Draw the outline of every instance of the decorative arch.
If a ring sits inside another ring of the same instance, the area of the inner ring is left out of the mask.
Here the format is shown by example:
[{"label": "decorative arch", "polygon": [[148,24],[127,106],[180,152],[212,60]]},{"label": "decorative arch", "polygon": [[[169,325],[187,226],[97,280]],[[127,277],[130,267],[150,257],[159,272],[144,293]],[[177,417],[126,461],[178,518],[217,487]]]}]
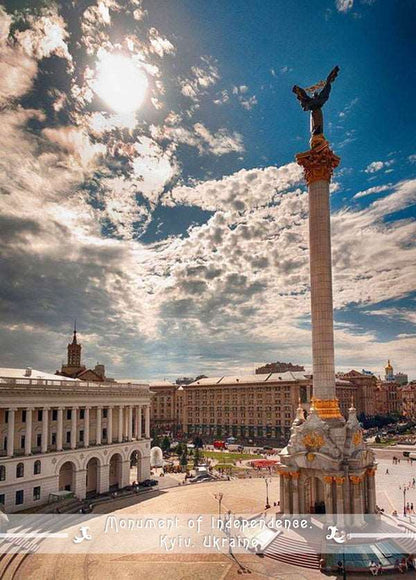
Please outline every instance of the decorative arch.
[{"label": "decorative arch", "polygon": [[138,483],[143,480],[142,465],[143,467],[143,453],[141,449],[136,448],[131,450],[129,454],[130,468],[130,484],[134,481]]},{"label": "decorative arch", "polygon": [[39,475],[41,472],[41,462],[40,460],[36,460],[34,463],[33,474],[35,475]]},{"label": "decorative arch", "polygon": [[120,452],[116,452],[111,455],[109,462],[109,488],[113,491],[122,487],[122,472],[123,458]]},{"label": "decorative arch", "polygon": [[73,454],[64,456],[57,461],[55,468],[55,474],[59,474],[61,468],[64,463],[68,462],[68,461],[73,463],[75,467],[75,470],[78,471],[82,469],[81,463],[80,459],[78,455],[71,455]]},{"label": "decorative arch", "polygon": [[100,488],[100,467],[101,463],[100,458],[92,454],[87,460],[85,464],[86,480],[86,497],[96,495]]},{"label": "decorative arch", "polygon": [[5,481],[6,479],[6,469],[5,465],[0,465],[0,481]]},{"label": "decorative arch", "polygon": [[65,490],[75,492],[75,486],[76,480],[75,476],[76,472],[76,466],[73,460],[68,460],[63,462],[58,472],[59,476],[58,485],[59,492]]}]

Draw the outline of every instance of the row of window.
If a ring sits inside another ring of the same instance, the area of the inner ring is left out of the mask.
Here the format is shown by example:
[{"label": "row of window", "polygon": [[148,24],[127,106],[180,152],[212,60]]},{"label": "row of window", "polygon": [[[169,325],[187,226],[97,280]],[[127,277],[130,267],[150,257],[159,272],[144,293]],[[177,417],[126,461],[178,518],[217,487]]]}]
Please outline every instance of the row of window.
[{"label": "row of window", "polygon": [[[22,505],[24,502],[24,490],[18,490],[15,494],[15,505]],[[32,493],[33,495],[33,501],[35,501],[40,500],[41,496],[41,487],[39,486],[35,486]],[[0,504],[5,505],[5,494],[0,494]]]},{"label": "row of window", "polygon": [[[24,477],[24,462],[23,464],[22,462],[17,464],[16,469],[16,477],[19,478]],[[41,472],[41,461],[37,459],[34,463],[33,470],[33,474],[38,476]],[[5,481],[6,479],[6,466],[2,465],[0,465],[0,481]]]},{"label": "row of window", "polygon": [[[42,443],[42,435],[37,433],[36,438],[36,447],[41,447]],[[51,445],[56,445],[57,441],[57,435],[54,431],[51,435]],[[20,448],[23,449],[25,448],[25,442],[26,438],[25,435],[21,435],[20,440]],[[66,443],[71,443],[71,431],[66,431]],[[102,428],[102,439],[105,440],[107,439],[107,428]],[[84,441],[84,430],[79,430],[79,441],[82,442]],[[3,448],[5,450],[7,450],[7,436],[4,437]]]},{"label": "row of window", "polygon": [[[51,421],[58,421],[58,410],[53,408],[52,413]],[[21,410],[21,422],[26,423],[27,412],[26,410]],[[40,422],[43,420],[43,410],[37,410],[37,421]],[[72,409],[66,409],[66,419],[71,421],[72,417]],[[82,421],[85,417],[85,409],[79,409],[79,417]],[[102,409],[102,417],[107,419],[108,415],[108,409]],[[8,423],[9,417],[9,411],[7,410],[5,414],[5,422]]]}]

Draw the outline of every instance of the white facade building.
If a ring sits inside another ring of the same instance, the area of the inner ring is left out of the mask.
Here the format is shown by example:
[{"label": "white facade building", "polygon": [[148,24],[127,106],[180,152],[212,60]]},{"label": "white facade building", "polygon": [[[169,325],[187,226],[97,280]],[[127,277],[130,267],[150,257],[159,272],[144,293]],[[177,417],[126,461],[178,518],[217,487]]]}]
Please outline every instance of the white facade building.
[{"label": "white facade building", "polygon": [[72,491],[80,500],[86,498],[88,494],[104,493],[130,485],[130,466],[137,464],[137,482],[142,481],[150,476],[150,403],[151,393],[147,383],[90,383],[72,379],[60,380],[57,376],[28,369],[0,369],[0,500],[6,512],[10,513],[37,506],[49,501],[49,494],[64,490]]}]

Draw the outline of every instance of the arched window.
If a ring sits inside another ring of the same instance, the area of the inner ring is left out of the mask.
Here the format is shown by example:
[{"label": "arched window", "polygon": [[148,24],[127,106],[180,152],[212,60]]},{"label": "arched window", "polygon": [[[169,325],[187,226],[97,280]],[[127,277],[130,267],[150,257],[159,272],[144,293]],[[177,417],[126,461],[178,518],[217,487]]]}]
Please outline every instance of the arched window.
[{"label": "arched window", "polygon": [[6,477],[6,467],[4,465],[0,465],[0,481],[5,481]]},{"label": "arched window", "polygon": [[41,462],[40,460],[36,460],[34,464],[34,475],[40,474],[41,472]]},{"label": "arched window", "polygon": [[24,476],[24,464],[22,463],[18,463],[16,469],[16,477],[19,478]]}]

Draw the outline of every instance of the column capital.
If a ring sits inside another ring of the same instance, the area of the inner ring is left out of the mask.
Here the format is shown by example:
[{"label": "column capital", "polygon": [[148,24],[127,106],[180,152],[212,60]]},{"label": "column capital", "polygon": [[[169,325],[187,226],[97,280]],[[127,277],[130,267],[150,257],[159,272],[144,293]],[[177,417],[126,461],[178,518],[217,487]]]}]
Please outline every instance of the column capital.
[{"label": "column capital", "polygon": [[36,408],[33,406],[28,406],[24,407],[26,411],[32,411]]},{"label": "column capital", "polygon": [[8,407],[6,410],[10,412],[10,411],[15,412],[18,410],[18,407]]},{"label": "column capital", "polygon": [[340,164],[340,158],[330,150],[328,141],[322,136],[322,138],[313,142],[311,150],[296,155],[296,160],[299,165],[303,167],[305,179],[308,185],[317,181],[330,181],[334,170]]},{"label": "column capital", "polygon": [[46,411],[50,410],[50,406],[42,406],[42,410]]}]

